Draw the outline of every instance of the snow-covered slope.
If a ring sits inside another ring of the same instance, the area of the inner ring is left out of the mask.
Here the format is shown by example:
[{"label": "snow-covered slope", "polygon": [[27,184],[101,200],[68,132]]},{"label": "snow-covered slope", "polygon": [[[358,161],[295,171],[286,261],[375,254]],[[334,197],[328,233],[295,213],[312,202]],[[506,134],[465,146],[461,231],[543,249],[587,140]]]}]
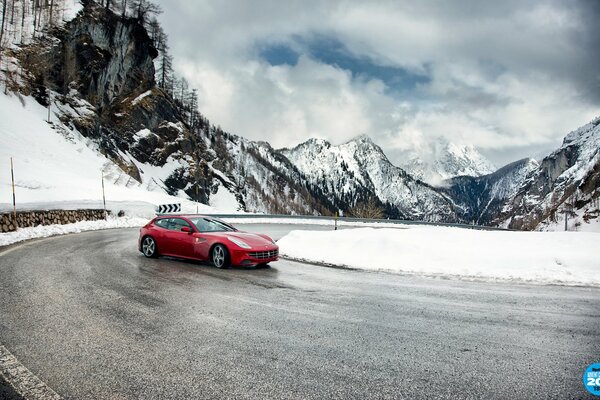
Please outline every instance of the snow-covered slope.
[{"label": "snow-covered slope", "polygon": [[[152,214],[154,205],[164,203],[181,202],[190,210],[196,210],[196,204],[182,198],[169,196],[156,182],[160,182],[161,176],[168,176],[173,165],[166,166],[165,170],[158,168],[149,169],[144,175],[143,184],[137,182],[97,151],[94,143],[80,135],[77,131],[63,125],[55,114],[60,112],[55,107],[51,117],[53,124],[47,122],[47,109],[38,104],[33,98],[0,93],[0,158],[2,165],[0,169],[0,210],[12,209],[10,158],[13,156],[17,209],[76,207],[102,208],[102,173],[105,178],[105,190],[108,206],[116,211],[126,209],[131,214],[147,217]],[[200,210],[209,211],[210,207],[200,205]],[[144,165],[140,163],[140,168],[145,169]]]},{"label": "snow-covered slope", "polygon": [[211,172],[219,178],[218,185],[222,190],[226,190],[233,194],[242,208],[249,211],[276,214],[323,214],[327,215],[333,213],[333,206],[321,195],[322,191],[317,187],[312,187],[287,158],[275,150],[267,142],[253,142],[238,136],[219,132],[214,138],[213,149],[216,159],[210,163]]},{"label": "snow-covered slope", "polygon": [[285,149],[281,151],[312,185],[320,187],[326,197],[340,209],[349,210],[358,203],[366,201],[374,196],[388,209],[388,213],[395,212],[398,217],[431,221],[444,221],[456,219],[452,203],[442,194],[433,188],[413,178],[403,170],[391,164],[381,149],[366,136],[360,136],[337,147],[322,139],[311,139],[292,149]]},{"label": "snow-covered slope", "polygon": [[430,184],[437,185],[448,179],[459,176],[480,176],[490,174],[496,170],[495,166],[486,158],[472,145],[458,145],[447,141],[443,139],[437,139],[427,151],[412,152],[409,161],[401,165],[409,174]]}]

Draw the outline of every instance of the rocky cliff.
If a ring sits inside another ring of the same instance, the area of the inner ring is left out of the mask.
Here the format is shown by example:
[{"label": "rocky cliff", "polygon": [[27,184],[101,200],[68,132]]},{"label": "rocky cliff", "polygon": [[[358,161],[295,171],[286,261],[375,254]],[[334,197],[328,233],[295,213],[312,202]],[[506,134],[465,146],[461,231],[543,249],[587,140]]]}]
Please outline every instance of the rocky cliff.
[{"label": "rocky cliff", "polygon": [[510,228],[527,230],[536,229],[543,223],[556,222],[558,213],[566,213],[575,218],[586,220],[598,218],[598,201],[600,194],[600,118],[596,118],[594,121],[568,134],[565,138],[561,147],[542,160],[538,168],[528,175],[523,185],[513,197],[505,205],[494,222],[504,224]]},{"label": "rocky cliff", "polygon": [[147,163],[154,166],[161,166],[171,160],[183,166],[194,166],[207,153],[204,143],[198,140],[183,122],[181,111],[170,96],[155,86],[153,61],[157,53],[145,29],[136,19],[120,17],[93,2],[85,2],[84,7],[77,17],[61,28],[54,31],[51,39],[41,43],[35,43],[17,54],[22,64],[31,74],[29,83],[40,104],[53,103],[60,111],[60,119],[69,132],[75,130],[96,143],[100,151],[138,182],[145,182],[140,164]]}]

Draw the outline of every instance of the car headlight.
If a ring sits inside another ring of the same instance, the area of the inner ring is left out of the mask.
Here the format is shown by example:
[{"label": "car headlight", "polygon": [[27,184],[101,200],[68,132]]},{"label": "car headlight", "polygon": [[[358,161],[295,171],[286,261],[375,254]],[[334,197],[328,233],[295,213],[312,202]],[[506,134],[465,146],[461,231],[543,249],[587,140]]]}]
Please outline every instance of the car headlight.
[{"label": "car headlight", "polygon": [[228,237],[228,241],[229,240],[234,243],[240,247],[245,249],[249,249],[251,248],[247,243],[240,239],[231,237]]}]

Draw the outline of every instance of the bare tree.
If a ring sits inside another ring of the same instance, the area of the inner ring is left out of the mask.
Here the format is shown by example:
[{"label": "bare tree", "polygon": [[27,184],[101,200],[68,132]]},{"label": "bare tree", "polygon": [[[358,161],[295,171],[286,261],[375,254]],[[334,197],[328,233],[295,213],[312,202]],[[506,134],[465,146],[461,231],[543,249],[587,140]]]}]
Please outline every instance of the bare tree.
[{"label": "bare tree", "polygon": [[167,52],[167,48],[163,47],[163,49],[159,51],[159,55],[157,72],[158,78],[159,87],[165,90],[169,88],[169,82],[172,81],[173,69],[172,65],[173,61],[172,57]]},{"label": "bare tree", "polygon": [[0,48],[2,48],[3,39],[5,27],[6,12],[7,6],[7,1],[9,0],[2,0],[2,18],[0,28]]},{"label": "bare tree", "polygon": [[194,128],[196,125],[199,118],[198,107],[198,92],[196,88],[195,88],[191,90],[190,98],[190,102],[189,106],[190,110],[190,116],[189,123],[190,127]]},{"label": "bare tree", "polygon": [[53,14],[54,4],[54,0],[50,0],[49,13],[48,25],[51,26],[53,25]]},{"label": "bare tree", "polygon": [[151,2],[147,0],[133,0],[129,5],[129,7],[135,17],[143,24],[146,22],[151,14],[159,14],[163,11],[158,5]]},{"label": "bare tree", "polygon": [[350,210],[350,215],[357,218],[380,219],[384,217],[384,211],[377,200],[373,196],[366,202],[358,203],[354,208]]},{"label": "bare tree", "polygon": [[12,0],[11,3],[11,14],[10,25],[14,25],[15,8],[15,4],[17,0]]},{"label": "bare tree", "polygon": [[21,44],[23,44],[25,33],[25,18],[27,10],[27,1],[23,0],[22,1],[21,20]]}]

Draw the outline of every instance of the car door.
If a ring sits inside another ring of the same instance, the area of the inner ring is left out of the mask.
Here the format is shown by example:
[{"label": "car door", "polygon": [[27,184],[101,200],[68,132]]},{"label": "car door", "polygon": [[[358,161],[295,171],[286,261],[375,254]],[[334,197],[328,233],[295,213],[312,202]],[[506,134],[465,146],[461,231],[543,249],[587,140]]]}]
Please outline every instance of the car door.
[{"label": "car door", "polygon": [[154,228],[152,230],[152,234],[157,244],[159,253],[164,254],[171,254],[171,250],[169,247],[168,237],[170,232],[168,228],[169,222],[169,218],[160,218],[155,220],[154,224]]},{"label": "car door", "polygon": [[195,235],[194,247],[193,249],[194,253],[194,257],[203,260],[208,260],[210,255],[209,256],[210,246],[215,243],[211,238],[208,229],[209,227],[206,220],[202,218],[191,219],[195,225],[197,233]]},{"label": "car door", "polygon": [[168,231],[166,240],[168,247],[170,250],[169,254],[181,257],[194,257],[194,243],[195,239],[192,233],[180,231],[182,227],[188,227],[194,233],[194,229],[187,221],[182,218],[169,218]]}]

